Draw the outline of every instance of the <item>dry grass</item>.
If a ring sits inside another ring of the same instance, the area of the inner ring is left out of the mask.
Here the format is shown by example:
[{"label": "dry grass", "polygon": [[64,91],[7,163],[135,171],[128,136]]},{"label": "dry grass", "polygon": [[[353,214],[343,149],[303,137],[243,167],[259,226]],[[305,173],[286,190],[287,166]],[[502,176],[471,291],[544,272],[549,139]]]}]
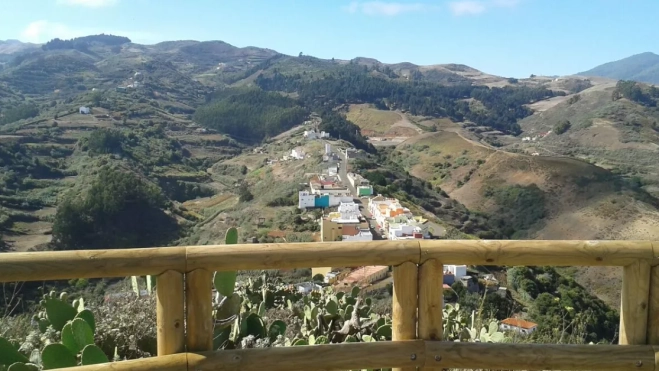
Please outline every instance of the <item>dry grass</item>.
[{"label": "dry grass", "polygon": [[352,104],[347,114],[347,119],[359,126],[362,130],[362,134],[369,136],[382,136],[388,133],[394,124],[402,120],[401,119],[400,115],[395,112],[375,109],[370,104]]}]

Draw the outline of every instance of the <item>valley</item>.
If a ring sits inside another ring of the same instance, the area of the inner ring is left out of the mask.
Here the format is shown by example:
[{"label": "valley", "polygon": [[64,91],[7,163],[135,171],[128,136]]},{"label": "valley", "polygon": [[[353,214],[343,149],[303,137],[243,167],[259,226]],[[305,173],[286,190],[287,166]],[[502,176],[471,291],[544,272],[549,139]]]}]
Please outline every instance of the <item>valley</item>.
[{"label": "valley", "polygon": [[[361,157],[349,160],[348,170],[365,176],[380,194],[400,200],[403,206],[436,226],[438,239],[500,239],[659,240],[659,136],[656,88],[647,85],[583,76],[509,78],[495,76],[458,64],[419,66],[410,63],[386,64],[371,59],[327,60],[305,55],[295,57],[256,47],[238,48],[222,42],[173,41],[144,46],[106,35],[100,38],[93,36],[16,51],[16,45],[4,52],[0,75],[0,249],[19,252],[48,250],[220,244],[231,226],[239,229],[239,242],[258,243],[320,241],[319,219],[328,211],[297,209],[299,192],[305,189],[311,176],[327,170],[324,143],[335,149],[358,148]],[[611,307],[619,307],[620,272],[615,268],[561,270],[574,289],[594,295]],[[327,133],[325,140],[304,139],[307,131]],[[511,267],[492,267],[503,281]],[[515,288],[516,300],[527,294]]]}]

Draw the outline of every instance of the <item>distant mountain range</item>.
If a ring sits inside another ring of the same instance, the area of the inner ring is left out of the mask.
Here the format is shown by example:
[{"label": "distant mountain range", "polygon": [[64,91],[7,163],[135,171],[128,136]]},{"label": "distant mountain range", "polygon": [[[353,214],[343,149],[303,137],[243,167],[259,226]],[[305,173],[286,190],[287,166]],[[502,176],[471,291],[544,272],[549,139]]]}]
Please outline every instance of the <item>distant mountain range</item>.
[{"label": "distant mountain range", "polygon": [[30,43],[24,43],[18,40],[0,40],[0,54],[11,54],[37,48],[39,47],[39,45]]},{"label": "distant mountain range", "polygon": [[659,84],[659,55],[650,52],[646,52],[628,57],[620,60],[603,64],[587,71],[578,73],[578,75],[603,77],[621,80],[631,80],[654,84]]}]

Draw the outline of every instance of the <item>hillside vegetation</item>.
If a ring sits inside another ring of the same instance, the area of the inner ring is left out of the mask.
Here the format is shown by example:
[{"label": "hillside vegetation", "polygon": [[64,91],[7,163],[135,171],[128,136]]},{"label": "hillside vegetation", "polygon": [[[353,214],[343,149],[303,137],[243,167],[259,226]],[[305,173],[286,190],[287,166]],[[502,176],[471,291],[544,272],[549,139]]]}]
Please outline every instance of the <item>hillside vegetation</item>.
[{"label": "hillside vegetation", "polygon": [[[239,48],[220,41],[175,41],[149,45],[134,44],[121,37],[98,35],[65,41],[56,39],[40,48],[10,56],[0,72],[0,249],[12,251],[61,250],[228,243],[227,230],[233,243],[311,242],[320,240],[318,221],[327,210],[298,210],[297,197],[311,176],[337,163],[323,157],[326,142],[337,152],[353,147],[364,150],[348,166],[369,180],[378,194],[397,198],[415,214],[426,219],[432,237],[456,239],[659,239],[658,164],[657,89],[631,81],[610,82],[599,79],[537,77],[510,79],[489,75],[463,65],[416,66],[410,63],[386,64],[367,58],[344,61],[283,55],[269,49]],[[511,288],[509,296],[485,295],[470,292],[458,285],[446,298],[460,305],[447,307],[457,324],[444,332],[449,340],[476,341],[475,335],[465,331],[474,313],[474,331],[483,341],[502,340],[496,321],[516,314],[540,323],[539,332],[524,341],[616,342],[618,279],[612,271],[562,268],[470,267],[470,272],[491,273]],[[238,314],[248,323],[227,335],[226,326],[215,339],[233,338],[215,348],[290,345],[299,342],[328,342],[389,340],[390,286],[361,297],[366,306],[356,305],[357,295],[326,293],[301,299],[301,295],[286,288],[289,283],[314,280],[308,269],[239,273],[242,283],[224,296],[240,299]],[[60,340],[57,331],[42,331],[31,324],[29,313],[46,292],[57,288],[88,299],[100,319],[99,346],[108,357],[116,345],[121,357],[134,358],[153,354],[153,318],[142,314],[153,302],[134,300],[113,306],[100,300],[105,293],[130,291],[117,280],[76,280],[25,285],[18,311],[0,316],[0,336],[23,341],[29,332],[32,350]],[[330,328],[340,327],[352,309],[375,321],[349,339],[310,325],[320,317],[312,314],[311,300],[316,311],[336,318]],[[307,140],[301,133],[310,130],[327,131],[331,139]],[[300,159],[291,159],[292,149],[307,153]],[[271,290],[261,307],[261,289]],[[79,113],[82,106],[90,108],[90,114]]]},{"label": "hillside vegetation", "polygon": [[206,106],[200,108],[195,112],[194,120],[204,126],[217,130],[222,133],[227,134],[239,140],[251,143],[257,143],[267,137],[273,137],[297,125],[301,124],[308,115],[308,111],[302,107],[294,100],[276,93],[270,93],[259,90],[253,90],[246,92],[232,95]]}]

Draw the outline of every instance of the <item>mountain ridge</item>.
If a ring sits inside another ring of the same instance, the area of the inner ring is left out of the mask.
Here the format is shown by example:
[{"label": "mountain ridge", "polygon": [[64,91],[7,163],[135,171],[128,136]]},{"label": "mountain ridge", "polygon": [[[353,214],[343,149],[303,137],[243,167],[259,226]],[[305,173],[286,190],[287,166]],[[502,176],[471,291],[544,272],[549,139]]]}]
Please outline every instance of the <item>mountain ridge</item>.
[{"label": "mountain ridge", "polygon": [[644,52],[621,59],[605,63],[583,72],[576,74],[583,76],[594,76],[612,78],[620,80],[630,80],[653,84],[659,84],[659,55],[652,52]]}]

